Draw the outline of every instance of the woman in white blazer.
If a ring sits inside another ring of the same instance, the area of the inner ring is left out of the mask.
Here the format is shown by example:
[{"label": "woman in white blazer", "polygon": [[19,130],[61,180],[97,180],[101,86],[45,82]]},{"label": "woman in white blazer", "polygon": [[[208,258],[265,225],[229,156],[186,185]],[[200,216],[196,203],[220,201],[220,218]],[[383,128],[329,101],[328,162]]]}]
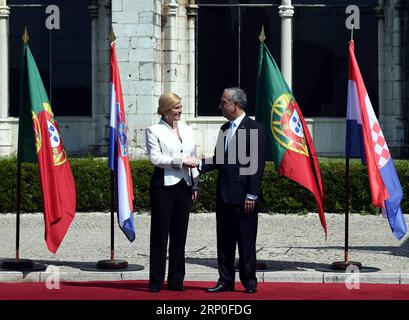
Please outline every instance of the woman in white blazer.
[{"label": "woman in white blazer", "polygon": [[193,130],[188,126],[180,122],[182,111],[181,98],[173,93],[164,93],[159,99],[158,114],[162,115],[160,122],[146,129],[146,143],[148,155],[154,167],[154,172],[151,179],[150,188],[151,220],[150,247],[150,266],[149,287],[152,292],[159,292],[162,288],[165,275],[167,245],[169,240],[168,290],[184,291],[183,283],[185,274],[185,248],[189,216],[192,202],[196,200],[198,192],[199,173],[197,169],[199,161],[196,157],[196,147],[193,138]]}]

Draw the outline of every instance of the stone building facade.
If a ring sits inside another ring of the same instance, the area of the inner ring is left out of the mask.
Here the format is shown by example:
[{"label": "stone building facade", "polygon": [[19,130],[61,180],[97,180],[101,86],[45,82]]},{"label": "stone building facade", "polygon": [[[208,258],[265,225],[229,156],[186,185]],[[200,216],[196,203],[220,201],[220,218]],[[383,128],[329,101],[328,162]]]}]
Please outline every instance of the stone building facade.
[{"label": "stone building facade", "polygon": [[[158,98],[162,92],[174,91],[183,98],[184,118],[194,129],[199,155],[211,155],[220,125],[226,120],[222,116],[198,115],[198,92],[201,88],[197,67],[207,68],[198,64],[198,20],[198,15],[203,6],[201,1],[185,0],[90,0],[87,6],[90,17],[91,40],[90,38],[92,105],[90,114],[85,116],[60,116],[56,113],[68,153],[104,155],[107,150],[110,94],[109,34],[112,26],[116,36],[117,52],[129,129],[130,152],[134,158],[146,158],[145,137],[145,128],[158,121],[159,117],[156,113]],[[379,0],[374,10],[377,20],[378,47],[377,60],[377,91],[379,118],[387,141],[395,157],[405,157],[409,156],[409,61],[409,5],[407,1],[393,0]],[[0,156],[16,153],[18,118],[10,116],[9,59],[16,59],[12,54],[8,54],[9,33],[8,20],[15,8],[5,0],[0,0]],[[315,7],[307,1],[271,1],[271,10],[275,10],[280,20],[280,63],[283,74],[289,84],[293,84],[293,23],[299,7]],[[343,154],[345,135],[345,117],[314,116],[306,118],[319,155],[339,156]],[[258,1],[220,1],[228,4],[237,2],[238,6],[257,6]],[[329,1],[316,1],[315,6]],[[265,7],[269,5],[268,1],[261,1]]]}]

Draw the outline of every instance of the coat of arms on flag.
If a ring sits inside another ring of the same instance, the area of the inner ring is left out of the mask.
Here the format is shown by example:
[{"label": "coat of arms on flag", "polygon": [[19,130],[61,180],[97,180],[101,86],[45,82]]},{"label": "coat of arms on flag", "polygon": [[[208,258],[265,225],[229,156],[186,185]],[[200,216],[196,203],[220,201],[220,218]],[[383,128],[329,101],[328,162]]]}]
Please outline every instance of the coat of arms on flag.
[{"label": "coat of arms on flag", "polygon": [[308,148],[307,148],[303,129],[300,117],[295,107],[296,102],[294,98],[291,94],[287,93],[280,96],[273,105],[271,115],[271,128],[274,139],[285,148],[296,152],[308,156]]}]

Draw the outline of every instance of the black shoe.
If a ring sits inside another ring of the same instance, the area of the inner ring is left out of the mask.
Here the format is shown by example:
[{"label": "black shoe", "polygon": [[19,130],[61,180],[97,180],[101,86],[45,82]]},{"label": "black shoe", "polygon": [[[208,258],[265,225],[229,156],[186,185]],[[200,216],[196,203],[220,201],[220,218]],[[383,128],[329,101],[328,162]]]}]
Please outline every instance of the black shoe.
[{"label": "black shoe", "polygon": [[151,287],[149,288],[150,292],[155,293],[161,292],[159,291],[162,289],[154,287],[153,287]]},{"label": "black shoe", "polygon": [[245,291],[245,293],[252,294],[257,292],[257,289],[255,288],[246,288]]},{"label": "black shoe", "polygon": [[225,286],[221,284],[217,284],[216,286],[212,288],[208,288],[207,291],[207,292],[212,293],[225,292],[229,292],[234,291],[234,289],[230,287]]},{"label": "black shoe", "polygon": [[175,285],[168,285],[168,290],[177,291],[185,291],[185,287],[184,289],[183,285],[173,286]]}]

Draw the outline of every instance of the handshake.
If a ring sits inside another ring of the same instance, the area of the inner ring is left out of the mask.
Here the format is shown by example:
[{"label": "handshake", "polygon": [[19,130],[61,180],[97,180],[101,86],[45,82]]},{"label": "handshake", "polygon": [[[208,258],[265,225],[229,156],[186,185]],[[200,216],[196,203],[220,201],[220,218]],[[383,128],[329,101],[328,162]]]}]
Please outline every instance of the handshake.
[{"label": "handshake", "polygon": [[195,168],[199,166],[201,161],[197,158],[193,157],[187,157],[183,159],[183,165],[190,168]]}]

